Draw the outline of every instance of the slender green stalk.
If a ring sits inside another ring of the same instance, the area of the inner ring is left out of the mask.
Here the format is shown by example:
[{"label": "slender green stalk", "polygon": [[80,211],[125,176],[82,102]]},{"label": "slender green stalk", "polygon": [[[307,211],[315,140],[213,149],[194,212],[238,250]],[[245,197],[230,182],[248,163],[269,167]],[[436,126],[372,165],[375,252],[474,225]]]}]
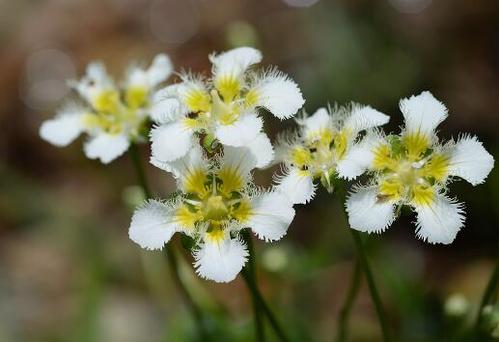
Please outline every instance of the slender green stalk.
[{"label": "slender green stalk", "polygon": [[148,199],[151,198],[151,194],[142,165],[141,163],[139,154],[138,149],[136,144],[132,143],[130,147],[129,152],[136,174],[138,182],[142,189],[146,198]]},{"label": "slender green stalk", "polygon": [[[248,267],[244,267],[242,273],[243,279],[244,279],[252,296],[253,301],[258,303],[258,307],[267,317],[269,321],[272,328],[280,341],[285,342],[289,340],[280,325],[275,316],[263,297],[263,296],[258,288],[255,278],[252,275]],[[252,266],[254,269],[255,262],[254,264],[255,256],[251,236],[245,232],[243,236],[247,244],[249,253],[249,259],[248,263],[254,265]]]},{"label": "slender green stalk", "polygon": [[390,341],[389,332],[386,317],[380,296],[376,286],[372,272],[368,262],[367,258],[360,235],[358,231],[350,228],[350,231],[353,237],[359,256],[359,257],[366,279],[370,292],[372,300],[376,310],[381,328],[383,336],[384,341]]},{"label": "slender green stalk", "polygon": [[[358,231],[350,227],[346,227],[352,235],[357,252],[359,261],[365,276],[373,303],[377,314],[384,341],[390,341],[389,331],[386,316],[380,296],[377,288],[374,279],[368,260],[365,249],[363,245],[362,240]],[[348,216],[345,210],[344,204],[346,201],[346,190],[343,184],[342,186],[338,187],[338,195],[340,200],[340,204],[342,205],[346,219]]]},{"label": "slender green stalk", "polygon": [[495,267],[493,271],[482,298],[475,323],[474,330],[475,330],[475,334],[479,335],[482,318],[483,309],[487,305],[493,300],[493,296],[497,289],[499,282],[499,260],[498,260]]},{"label": "slender green stalk", "polygon": [[342,342],[347,340],[348,330],[348,322],[352,308],[359,291],[361,282],[361,269],[359,260],[356,260],[349,289],[344,303],[340,311],[338,325],[338,332],[337,341]]},{"label": "slender green stalk", "polygon": [[[248,247],[250,251],[250,257],[248,261],[243,270],[243,275],[248,284],[251,283],[252,289],[257,287],[256,273],[255,266],[255,257],[253,251],[253,243],[251,238],[246,231],[243,235]],[[260,302],[256,296],[252,295],[253,310],[254,316],[255,328],[256,336],[256,340],[261,342],[265,341],[265,334],[264,330],[262,312],[262,308]]]},{"label": "slender green stalk", "polygon": [[171,274],[182,297],[184,301],[189,308],[196,322],[200,339],[203,340],[208,336],[204,322],[203,315],[200,309],[193,300],[191,296],[183,282],[180,276],[178,268],[178,262],[176,254],[171,244],[167,244],[165,248],[167,257],[169,263]]},{"label": "slender green stalk", "polygon": [[[183,299],[195,320],[199,335],[201,340],[208,336],[205,326],[202,312],[198,306],[197,306],[182,280],[179,273],[178,264],[176,253],[171,244],[166,244],[166,253],[169,264],[171,275]],[[137,179],[143,191],[146,198],[151,198],[151,194],[141,162],[136,144],[132,144],[129,153],[137,175]]]}]

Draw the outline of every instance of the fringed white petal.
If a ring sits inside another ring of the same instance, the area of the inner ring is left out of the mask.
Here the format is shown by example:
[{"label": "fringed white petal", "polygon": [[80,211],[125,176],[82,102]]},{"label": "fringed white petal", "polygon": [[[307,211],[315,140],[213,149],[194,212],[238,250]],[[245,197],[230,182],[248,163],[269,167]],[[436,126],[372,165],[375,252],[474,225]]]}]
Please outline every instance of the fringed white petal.
[{"label": "fringed white petal", "polygon": [[171,165],[172,162],[163,162],[157,159],[153,156],[150,156],[149,161],[152,165],[160,169],[165,171],[174,173],[175,172]]},{"label": "fringed white petal", "polygon": [[188,112],[187,108],[182,104],[178,97],[177,90],[179,86],[175,84],[166,87],[159,90],[153,95],[152,102],[152,106],[150,112],[151,119],[155,122],[159,124],[166,123],[179,118],[184,115]]},{"label": "fringed white petal", "polygon": [[109,89],[113,89],[114,85],[113,81],[107,73],[106,69],[103,63],[99,62],[91,62],[87,67],[86,71],[86,75],[79,81],[70,81],[69,84],[75,88],[82,98],[86,99],[89,103],[93,103],[94,97],[99,94],[102,90]]},{"label": "fringed white petal", "polygon": [[295,215],[295,211],[292,204],[287,196],[279,192],[267,192],[269,193],[264,193],[252,199],[252,203],[251,216],[247,224],[257,236],[260,239],[267,241],[275,241],[280,239],[286,234],[287,230]]},{"label": "fringed white petal", "polygon": [[473,185],[482,184],[494,166],[494,159],[492,155],[487,152],[480,141],[474,136],[465,136],[458,140],[456,144],[450,149],[449,174],[453,176],[457,176],[464,179]]},{"label": "fringed white petal", "polygon": [[164,81],[172,74],[173,70],[173,65],[169,57],[165,54],[158,54],[154,59],[150,67],[147,69],[146,74],[148,82],[150,88],[154,88],[159,84]]},{"label": "fringed white petal", "polygon": [[369,106],[354,105],[352,109],[351,113],[346,119],[344,123],[344,127],[351,129],[355,133],[360,131],[379,126],[386,124],[389,120],[389,116],[382,113]]},{"label": "fringed white petal", "polygon": [[87,67],[86,72],[86,76],[94,82],[101,84],[107,84],[110,80],[105,67],[103,63],[101,62],[91,62]]},{"label": "fringed white petal", "polygon": [[280,119],[285,119],[294,116],[298,110],[302,107],[305,101],[297,84],[286,75],[278,72],[279,73],[270,73],[259,80],[258,80],[253,88],[257,95],[257,105],[265,108]]},{"label": "fringed white petal", "polygon": [[173,220],[173,208],[161,202],[154,200],[150,200],[141,207],[136,210],[132,218],[129,230],[129,238],[143,248],[150,250],[161,249],[171,238],[173,234],[177,231],[177,227]]},{"label": "fringed white petal", "polygon": [[291,168],[282,176],[277,179],[278,184],[276,188],[290,199],[292,203],[297,204],[304,204],[308,202],[312,199],[315,194],[316,186],[313,182],[313,179],[311,175],[295,168]]},{"label": "fringed white petal", "polygon": [[193,132],[180,121],[155,127],[152,129],[150,135],[152,156],[160,162],[170,162],[180,158],[186,155],[192,145],[192,138]]},{"label": "fringed white petal", "polygon": [[222,168],[229,170],[235,174],[239,175],[242,179],[246,180],[250,177],[251,171],[256,167],[257,163],[257,159],[249,148],[245,147],[239,147],[225,146],[224,149],[224,153],[221,165],[221,169]]},{"label": "fringed white petal", "polygon": [[370,188],[359,188],[350,194],[345,204],[348,215],[348,219],[350,227],[357,230],[370,233],[374,232],[379,233],[384,231],[391,225],[395,218],[394,209],[394,203],[379,201],[377,197],[377,192],[375,187]]},{"label": "fringed white petal", "polygon": [[[161,168],[169,172],[172,172],[177,179],[178,177],[181,190],[185,190],[184,183],[193,175],[194,175],[201,170],[205,170],[208,166],[208,162],[205,160],[202,149],[198,144],[192,146],[192,147],[185,156],[169,163],[160,164]],[[157,165],[154,162],[153,165]]]},{"label": "fringed white petal", "polygon": [[213,72],[216,78],[231,75],[237,78],[241,76],[251,65],[258,63],[262,60],[262,55],[259,50],[249,47],[239,47],[220,54],[215,54],[210,56],[210,59],[213,64],[214,68]]},{"label": "fringed white petal", "polygon": [[450,199],[443,195],[439,194],[435,198],[432,204],[424,206],[416,206],[415,210],[417,213],[417,226],[416,233],[418,238],[433,244],[437,243],[448,244],[453,242],[459,230],[463,227],[465,219],[464,212],[462,204]]},{"label": "fringed white petal", "polygon": [[373,150],[371,146],[368,141],[363,142],[365,141],[355,144],[349,148],[343,158],[338,162],[336,170],[339,177],[345,179],[350,180],[354,179],[364,173],[369,166],[372,162],[373,158]]},{"label": "fringed white petal", "polygon": [[205,169],[208,163],[204,160],[203,153],[201,147],[197,144],[192,144],[191,142],[191,147],[185,155],[173,161],[167,162],[162,161],[158,159],[152,154],[149,160],[151,164],[165,171],[173,173],[174,177],[178,179],[182,189],[183,180],[190,175],[200,169]]},{"label": "fringed white petal", "polygon": [[147,89],[149,89],[149,87],[148,80],[146,75],[146,71],[141,68],[137,67],[133,67],[131,68],[130,68],[127,74],[126,87],[143,87]]},{"label": "fringed white petal", "polygon": [[212,241],[207,239],[194,254],[195,261],[194,266],[198,275],[203,278],[215,281],[221,283],[229,282],[235,279],[237,275],[242,269],[249,255],[246,247],[241,240],[236,238],[232,239],[228,236],[220,241]]},{"label": "fringed white petal", "polygon": [[219,124],[215,131],[215,136],[223,145],[236,146],[247,146],[253,141],[260,132],[263,126],[262,119],[252,112],[248,114],[244,114],[232,124],[226,125]]},{"label": "fringed white petal", "polygon": [[180,117],[184,113],[183,108],[184,108],[180,102],[180,101],[174,98],[169,98],[156,102],[154,102],[150,110],[150,115],[152,120],[158,124],[166,123]]},{"label": "fringed white petal", "polygon": [[143,87],[149,91],[153,89],[162,82],[166,80],[171,74],[173,70],[172,64],[168,56],[164,54],[158,54],[155,58],[149,68],[147,69],[137,66],[130,68],[127,76],[126,87]]},{"label": "fringed white petal", "polygon": [[208,97],[209,95],[207,87],[203,80],[200,78],[194,78],[189,75],[183,76],[184,81],[182,82],[165,88],[165,90],[171,90],[177,97],[182,103],[188,111],[197,112],[200,108],[190,108],[187,106],[192,98],[194,93],[196,97],[202,94],[204,96]]},{"label": "fringed white petal", "polygon": [[319,134],[326,129],[330,129],[332,123],[330,114],[326,108],[319,108],[315,113],[310,116],[306,118],[301,122],[304,127],[304,132],[305,136],[309,137],[314,135]]},{"label": "fringed white petal", "polygon": [[80,107],[71,105],[62,109],[55,118],[45,121],[41,126],[39,132],[41,138],[56,146],[62,147],[66,146],[76,139],[84,130],[83,117],[85,110]]},{"label": "fringed white petal", "polygon": [[274,157],[274,152],[273,147],[269,139],[265,133],[259,133],[253,141],[247,146],[250,150],[256,159],[256,165],[255,167],[259,168],[263,168],[269,165],[272,161]]},{"label": "fringed white petal", "polygon": [[99,159],[102,163],[106,164],[112,161],[123,154],[129,148],[130,142],[127,136],[122,134],[117,135],[104,133],[100,133],[93,137],[85,143],[84,148],[85,153],[88,158],[93,159]]},{"label": "fringed white petal", "polygon": [[279,163],[285,163],[289,158],[289,151],[290,147],[289,145],[285,145],[281,143],[278,141],[274,148],[274,156],[273,160],[270,165],[275,165]]},{"label": "fringed white petal", "polygon": [[447,109],[444,104],[439,101],[428,91],[424,91],[419,95],[400,100],[400,109],[403,114],[405,121],[405,127],[408,132],[419,132],[427,136],[431,136],[436,128],[448,115]]}]

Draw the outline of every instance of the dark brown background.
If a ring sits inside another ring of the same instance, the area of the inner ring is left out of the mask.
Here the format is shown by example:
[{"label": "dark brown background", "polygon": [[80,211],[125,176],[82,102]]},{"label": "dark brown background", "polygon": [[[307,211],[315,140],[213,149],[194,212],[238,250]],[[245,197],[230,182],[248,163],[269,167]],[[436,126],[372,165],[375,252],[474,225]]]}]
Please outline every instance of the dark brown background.
[{"label": "dark brown background", "polygon": [[[449,107],[450,117],[440,126],[442,137],[456,136],[461,132],[476,133],[493,155],[498,153],[499,45],[499,4],[494,0],[394,0],[372,1],[285,0],[259,1],[203,0],[7,1],[0,2],[0,292],[0,341],[154,341],[191,339],[194,334],[189,316],[172,285],[162,253],[143,252],[126,237],[133,205],[139,196],[129,158],[123,157],[106,167],[83,156],[80,140],[60,150],[39,139],[37,130],[42,121],[52,116],[67,94],[64,80],[81,76],[88,61],[101,58],[117,78],[132,59],[148,63],[157,52],[167,52],[177,68],[209,72],[208,53],[246,44],[262,49],[265,64],[276,64],[300,83],[309,112],[329,103],[351,101],[370,104],[393,117],[388,128],[396,130],[402,123],[397,100],[428,89]],[[371,259],[393,326],[403,341],[440,341],[449,337],[448,321],[441,306],[451,293],[462,293],[475,306],[485,285],[498,246],[499,176],[494,169],[486,184],[475,187],[461,181],[451,186],[451,193],[467,204],[467,223],[452,246],[431,246],[415,239],[412,214],[405,216],[383,235],[369,237]],[[320,192],[312,204],[297,207],[297,215],[284,241],[270,245],[257,242],[260,282],[291,336],[303,340],[329,340],[334,336],[338,311],[348,285],[354,253],[336,197]],[[241,280],[225,285],[198,281],[188,263],[182,269],[197,299],[209,310],[212,326],[220,338],[246,340],[253,336],[249,300]],[[367,291],[363,287],[352,317],[352,339],[370,341],[379,339],[379,331]],[[175,187],[171,176],[149,166],[147,170],[156,194],[164,196]],[[293,124],[266,117],[266,125],[272,136]],[[272,170],[257,173],[257,182],[268,185]],[[143,160],[148,159],[149,147],[143,146]],[[219,310],[222,304],[230,315]]]}]

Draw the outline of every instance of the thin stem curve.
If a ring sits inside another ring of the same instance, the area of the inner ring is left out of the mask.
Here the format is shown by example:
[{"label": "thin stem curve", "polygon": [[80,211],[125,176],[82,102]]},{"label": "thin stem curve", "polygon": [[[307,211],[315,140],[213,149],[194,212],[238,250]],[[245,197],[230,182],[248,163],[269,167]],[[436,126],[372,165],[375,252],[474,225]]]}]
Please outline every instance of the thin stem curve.
[{"label": "thin stem curve", "polygon": [[[356,248],[359,262],[365,276],[370,293],[378,318],[382,333],[383,339],[384,342],[390,341],[389,329],[385,312],[374,278],[360,234],[358,231],[352,228],[347,223],[347,228],[350,232],[354,241],[354,244]],[[348,223],[348,216],[344,204],[346,201],[346,190],[343,184],[338,187],[338,194],[345,217]]]},{"label": "thin stem curve", "polygon": [[244,278],[250,290],[253,306],[253,310],[255,326],[256,338],[257,341],[261,342],[265,341],[265,335],[263,323],[262,308],[260,301],[256,295],[254,295],[254,290],[258,291],[256,278],[255,263],[255,257],[254,253],[253,244],[250,235],[245,233],[244,235],[244,239],[248,247],[250,255],[248,262],[245,266],[242,272]]},{"label": "thin stem curve", "polygon": [[355,263],[353,271],[349,289],[344,303],[341,309],[339,314],[338,325],[338,332],[337,341],[342,342],[346,341],[348,336],[348,323],[354,302],[357,297],[360,288],[361,280],[361,269],[359,260],[357,259]]},{"label": "thin stem curve", "polygon": [[[279,341],[285,342],[289,341],[288,337],[287,337],[274,314],[266,302],[257,285],[255,277],[250,273],[254,272],[255,264],[255,256],[252,239],[250,235],[247,231],[243,231],[242,235],[244,239],[247,244],[249,253],[249,257],[248,266],[244,267],[242,271],[242,275],[251,294],[252,298],[254,302],[254,307],[256,307],[264,313],[268,319],[271,326],[277,337]],[[251,267],[254,271],[249,271]]]},{"label": "thin stem curve", "polygon": [[[166,254],[169,265],[170,272],[176,286],[195,321],[200,339],[204,340],[208,335],[205,325],[202,311],[201,310],[194,301],[187,288],[181,278],[179,273],[177,255],[171,244],[166,244]],[[141,163],[140,158],[136,144],[131,144],[129,152],[137,176],[137,180],[144,193],[146,198],[151,198],[151,192]]]},{"label": "thin stem curve", "polygon": [[480,335],[480,328],[482,320],[483,312],[484,307],[490,303],[495,292],[496,292],[499,282],[499,260],[498,260],[492,273],[482,297],[479,309],[477,313],[477,317],[475,321],[474,330],[475,335]]}]

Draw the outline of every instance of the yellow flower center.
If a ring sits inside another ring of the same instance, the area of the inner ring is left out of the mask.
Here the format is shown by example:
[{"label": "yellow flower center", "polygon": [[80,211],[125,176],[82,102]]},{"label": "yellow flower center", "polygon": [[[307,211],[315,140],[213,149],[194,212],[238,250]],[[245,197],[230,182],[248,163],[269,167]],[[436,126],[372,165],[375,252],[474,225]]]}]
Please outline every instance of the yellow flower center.
[{"label": "yellow flower center", "polygon": [[240,112],[240,108],[233,102],[229,100],[230,101],[223,101],[220,97],[218,92],[214,89],[210,92],[212,100],[211,113],[213,117],[217,119],[223,125],[229,125],[234,123],[239,117]]},{"label": "yellow flower center", "polygon": [[87,129],[98,129],[110,134],[122,134],[125,130],[133,137],[138,136],[146,118],[138,114],[140,110],[147,108],[148,104],[147,97],[147,88],[139,87],[125,89],[123,102],[119,92],[113,89],[104,90],[94,97],[91,104],[94,109],[83,117],[83,123]]},{"label": "yellow flower center", "polygon": [[346,151],[350,133],[347,130],[335,131],[329,128],[324,128],[314,132],[309,132],[303,143],[291,149],[289,153],[289,159],[293,165],[303,171],[308,171],[315,179],[324,176],[328,178],[335,170],[337,163],[344,155]]},{"label": "yellow flower center", "polygon": [[185,228],[190,229],[200,226],[206,227],[208,232],[216,230],[222,230],[235,220],[240,224],[246,222],[252,213],[251,207],[251,203],[248,198],[243,192],[243,188],[245,185],[244,179],[238,174],[236,170],[226,167],[220,169],[215,171],[209,171],[201,169],[197,170],[192,170],[182,179],[182,186],[184,191],[183,202],[177,210],[175,215],[176,221]]},{"label": "yellow flower center", "polygon": [[208,220],[218,221],[227,218],[229,211],[225,202],[224,197],[218,195],[210,196],[203,204],[203,217]]},{"label": "yellow flower center", "polygon": [[397,173],[396,173],[401,182],[405,184],[415,184],[416,182],[419,178],[419,168],[416,168],[410,161],[406,160],[401,160],[399,164],[397,169]]},{"label": "yellow flower center", "polygon": [[423,136],[416,134],[400,137],[392,137],[391,143],[384,143],[376,147],[374,151],[374,167],[380,174],[381,178],[378,187],[379,194],[378,196],[379,200],[398,201],[404,201],[416,205],[430,205],[432,202],[436,193],[438,185],[445,181],[448,173],[448,157],[441,153],[433,151],[430,147],[429,141]]},{"label": "yellow flower center", "polygon": [[240,81],[236,76],[231,74],[227,74],[217,78],[214,82],[215,87],[226,102],[232,101],[236,96],[238,96],[242,88],[242,85]]},{"label": "yellow flower center", "polygon": [[93,99],[92,104],[96,111],[101,112],[108,112],[112,113],[117,111],[120,104],[119,93],[113,89],[104,90],[100,93]]},{"label": "yellow flower center", "polygon": [[192,85],[183,96],[183,101],[191,113],[184,121],[187,126],[196,130],[209,130],[215,122],[224,125],[230,125],[236,122],[244,111],[249,108],[253,107],[258,103],[259,95],[255,89],[245,89],[241,80],[232,75],[228,75],[214,79],[213,87],[209,91],[200,86]]},{"label": "yellow flower center", "polygon": [[125,95],[125,101],[130,108],[136,109],[138,108],[147,106],[148,98],[148,92],[147,88],[143,87],[131,87],[126,90]]}]

